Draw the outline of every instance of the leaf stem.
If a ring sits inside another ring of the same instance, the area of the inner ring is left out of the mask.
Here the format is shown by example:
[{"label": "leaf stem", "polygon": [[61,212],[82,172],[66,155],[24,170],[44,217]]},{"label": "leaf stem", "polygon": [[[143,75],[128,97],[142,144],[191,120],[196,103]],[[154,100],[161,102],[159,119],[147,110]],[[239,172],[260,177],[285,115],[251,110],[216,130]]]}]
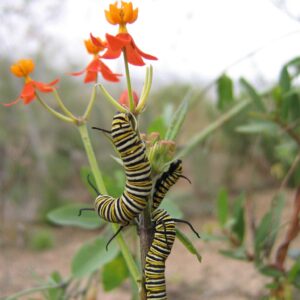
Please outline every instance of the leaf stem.
[{"label": "leaf stem", "polygon": [[73,119],[77,119],[76,118],[66,107],[61,99],[57,90],[55,88],[53,92],[53,93],[56,100],[59,106],[66,115]]},{"label": "leaf stem", "polygon": [[14,294],[8,297],[1,297],[0,300],[15,300],[22,296],[28,295],[31,294],[45,290],[50,289],[59,288],[63,288],[67,286],[71,281],[71,279],[69,279],[65,281],[60,283],[54,284],[49,284],[38,286],[39,287],[29,288]]},{"label": "leaf stem", "polygon": [[96,85],[94,85],[92,91],[91,95],[90,100],[87,107],[85,112],[83,116],[82,117],[83,120],[87,120],[91,112],[93,106],[95,102],[96,96]]},{"label": "leaf stem", "polygon": [[36,96],[38,100],[42,105],[47,110],[56,117],[63,121],[71,123],[75,123],[76,121],[75,117],[74,119],[66,116],[56,111],[46,104],[46,103],[36,92]]},{"label": "leaf stem", "polygon": [[98,84],[95,86],[99,86],[99,87],[106,99],[118,109],[118,111],[122,112],[126,112],[127,110],[114,99],[104,87],[102,84]]},{"label": "leaf stem", "polygon": [[180,151],[179,152],[174,159],[175,160],[176,160],[185,156],[194,150],[196,146],[197,146],[202,142],[212,133],[223,125],[233,117],[243,110],[243,109],[251,103],[251,102],[250,98],[246,100],[240,102],[225,113],[215,121],[202,130],[201,132],[195,135],[191,138],[186,146]]}]

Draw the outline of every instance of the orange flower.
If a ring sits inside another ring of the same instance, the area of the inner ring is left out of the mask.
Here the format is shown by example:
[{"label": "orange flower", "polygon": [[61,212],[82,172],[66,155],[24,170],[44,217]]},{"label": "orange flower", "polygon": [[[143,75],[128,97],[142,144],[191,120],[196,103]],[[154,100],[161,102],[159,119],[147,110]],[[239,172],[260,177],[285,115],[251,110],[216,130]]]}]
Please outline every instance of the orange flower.
[{"label": "orange flower", "polygon": [[[120,96],[118,101],[121,105],[126,107],[129,108],[129,101],[128,90],[124,90]],[[138,103],[139,99],[139,98],[136,92],[134,91],[131,93],[133,94],[133,98],[135,106],[136,107]]]},{"label": "orange flower", "polygon": [[22,99],[24,104],[26,105],[32,102],[36,97],[36,90],[44,93],[51,92],[55,89],[54,85],[59,81],[59,78],[49,83],[38,82],[32,79],[29,75],[34,69],[34,62],[30,59],[21,59],[16,63],[12,65],[10,69],[13,74],[18,77],[24,77],[25,83],[22,90],[20,95],[17,99],[10,103],[1,103],[5,106],[12,106],[18,102]]},{"label": "orange flower", "polygon": [[[155,56],[145,53],[137,47],[132,37],[129,33],[119,33],[115,36],[108,34],[106,34],[107,44],[107,50],[102,57],[106,59],[113,59],[118,58],[121,54],[123,49],[125,49],[127,59],[128,63],[133,64],[131,65],[141,66],[145,65],[143,58],[151,60],[158,60]],[[91,36],[92,40],[95,45],[98,45],[98,41]]]},{"label": "orange flower", "polygon": [[138,8],[134,9],[131,2],[127,2],[121,1],[121,6],[122,7],[118,8],[118,4],[116,1],[115,3],[110,5],[109,7],[109,11],[105,10],[105,15],[108,22],[114,25],[119,24],[119,33],[126,33],[127,31],[126,24],[135,22],[138,16]]},{"label": "orange flower", "polygon": [[[96,82],[98,77],[98,73],[100,72],[102,74],[103,78],[109,81],[116,82],[120,81],[119,80],[118,76],[121,76],[121,74],[116,74],[111,71],[108,67],[107,65],[102,62],[98,53],[102,51],[106,48],[107,44],[104,40],[103,42],[99,37],[90,37],[92,38],[84,41],[88,53],[93,55],[93,59],[84,70],[78,72],[74,72],[70,75],[77,76],[86,73],[86,75],[84,81],[86,83],[92,82]],[[96,43],[93,42],[96,41]]]}]

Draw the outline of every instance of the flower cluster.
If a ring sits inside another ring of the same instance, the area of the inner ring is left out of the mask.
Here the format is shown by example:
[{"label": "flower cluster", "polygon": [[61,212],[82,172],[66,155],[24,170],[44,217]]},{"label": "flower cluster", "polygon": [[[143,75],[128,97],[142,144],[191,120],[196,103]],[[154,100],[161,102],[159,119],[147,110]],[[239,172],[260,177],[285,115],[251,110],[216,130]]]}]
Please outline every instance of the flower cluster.
[{"label": "flower cluster", "polygon": [[[130,78],[128,64],[139,66],[145,65],[144,60],[158,60],[155,56],[143,52],[137,45],[133,38],[128,32],[127,25],[135,22],[138,17],[138,8],[134,8],[131,2],[120,1],[121,3],[116,2],[110,5],[108,10],[105,10],[105,17],[110,24],[119,26],[117,35],[105,33],[105,40],[90,34],[90,38],[84,41],[85,47],[88,54],[92,56],[92,59],[84,69],[78,72],[71,72],[70,75],[75,76],[84,75],[84,83],[97,83],[100,74],[103,79],[112,82],[119,82],[122,74],[114,73],[106,64],[103,60],[110,59],[116,59],[123,55],[125,66],[128,92],[126,92],[126,97],[122,96],[120,106],[129,108],[133,113],[138,104],[139,100],[135,92],[131,88]],[[34,70],[34,62],[30,59],[23,59],[11,66],[11,71],[15,76],[24,78],[24,85],[18,98],[12,102],[4,105],[9,106],[13,105],[22,100],[24,104],[28,104],[37,99],[41,100],[37,92],[46,93],[56,91],[56,85],[59,80],[59,78],[49,83],[38,82],[34,80],[29,76]],[[146,95],[147,97],[147,88],[145,94],[141,96],[143,105],[140,105],[139,111],[143,110]]]}]

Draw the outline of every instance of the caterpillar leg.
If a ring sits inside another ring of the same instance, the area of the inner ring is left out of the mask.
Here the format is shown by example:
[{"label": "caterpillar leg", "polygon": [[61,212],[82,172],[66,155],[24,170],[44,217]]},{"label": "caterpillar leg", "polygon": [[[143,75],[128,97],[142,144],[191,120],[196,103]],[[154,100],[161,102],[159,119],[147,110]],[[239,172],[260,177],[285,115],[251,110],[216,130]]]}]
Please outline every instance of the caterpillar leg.
[{"label": "caterpillar leg", "polygon": [[172,220],[176,222],[183,223],[187,224],[195,234],[198,238],[201,238],[199,234],[194,228],[191,223],[185,220],[179,219],[177,219],[173,218]]},{"label": "caterpillar leg", "polygon": [[93,211],[96,209],[92,208],[83,208],[79,209],[78,217],[79,216],[83,215],[82,214],[82,211]]},{"label": "caterpillar leg", "polygon": [[128,226],[128,223],[127,225],[121,226],[119,228],[115,234],[110,238],[106,245],[106,251],[108,251],[108,247],[109,245],[118,234],[122,231],[124,227]]}]

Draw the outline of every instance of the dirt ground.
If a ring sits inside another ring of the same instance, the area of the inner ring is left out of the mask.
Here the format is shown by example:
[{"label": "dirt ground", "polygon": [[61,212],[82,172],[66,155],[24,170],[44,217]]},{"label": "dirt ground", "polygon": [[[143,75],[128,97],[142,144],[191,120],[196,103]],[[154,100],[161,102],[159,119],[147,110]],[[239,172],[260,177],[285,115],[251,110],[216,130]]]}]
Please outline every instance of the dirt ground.
[{"label": "dirt ground", "polygon": [[[241,300],[260,299],[263,294],[263,287],[269,280],[258,274],[251,264],[226,258],[218,253],[219,245],[215,242],[205,242],[201,240],[197,240],[194,245],[199,249],[203,259],[202,264],[198,263],[196,257],[189,253],[179,241],[175,242],[173,250],[167,261],[166,275],[168,290],[168,299],[209,300]],[[95,232],[82,230],[75,228],[52,227],[55,238],[55,248],[40,252],[35,252],[14,243],[2,245],[0,259],[0,296],[6,296],[24,289],[39,285],[37,278],[46,278],[52,271],[57,270],[66,277],[70,272],[70,264],[72,257],[84,241],[94,237]],[[102,291],[98,299],[105,300],[130,300],[130,286],[128,282],[123,284],[121,288],[108,293]],[[196,228],[200,228],[200,232],[206,228],[215,226],[215,220],[210,217],[201,217],[201,220],[195,218],[191,220]],[[36,293],[34,296],[26,296],[19,299],[43,299]],[[262,199],[270,197],[271,193],[260,195]],[[190,235],[184,225],[180,225],[181,229]],[[262,211],[268,202],[264,201],[262,205]],[[292,193],[288,200],[292,204]],[[289,209],[285,215],[289,215]]]}]

